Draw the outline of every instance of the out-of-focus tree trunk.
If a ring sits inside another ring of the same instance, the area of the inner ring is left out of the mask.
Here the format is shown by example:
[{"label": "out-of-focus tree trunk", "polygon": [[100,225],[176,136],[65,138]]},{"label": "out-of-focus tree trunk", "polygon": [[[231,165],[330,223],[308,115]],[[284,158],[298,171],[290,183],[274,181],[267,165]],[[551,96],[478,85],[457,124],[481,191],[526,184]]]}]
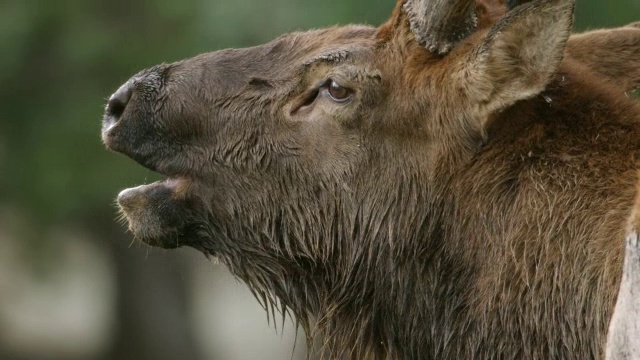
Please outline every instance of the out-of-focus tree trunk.
[{"label": "out-of-focus tree trunk", "polygon": [[[110,352],[104,359],[133,360],[178,360],[185,359],[194,360],[203,359],[194,335],[188,305],[188,297],[190,293],[187,289],[188,272],[184,256],[177,251],[169,252],[149,248],[145,245],[131,244],[131,236],[124,233],[124,229],[116,224],[101,224],[101,229],[110,229],[109,234],[105,233],[103,239],[111,245],[116,276],[117,304],[113,344]],[[107,216],[108,221],[112,222],[112,217]]]}]

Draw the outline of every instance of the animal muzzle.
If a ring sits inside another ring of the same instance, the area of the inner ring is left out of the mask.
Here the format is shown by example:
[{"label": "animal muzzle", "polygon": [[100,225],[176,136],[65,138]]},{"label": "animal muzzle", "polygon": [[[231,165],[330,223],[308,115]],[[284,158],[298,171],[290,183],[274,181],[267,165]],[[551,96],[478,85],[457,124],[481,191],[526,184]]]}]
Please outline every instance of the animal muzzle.
[{"label": "animal muzzle", "polygon": [[159,95],[163,88],[164,66],[148,69],[134,76],[120,87],[108,100],[102,120],[102,140],[109,149],[124,154],[144,166],[152,170],[158,171],[160,166],[161,154],[165,152],[164,146],[168,141],[167,137],[159,128],[158,121],[159,117],[157,107]]}]

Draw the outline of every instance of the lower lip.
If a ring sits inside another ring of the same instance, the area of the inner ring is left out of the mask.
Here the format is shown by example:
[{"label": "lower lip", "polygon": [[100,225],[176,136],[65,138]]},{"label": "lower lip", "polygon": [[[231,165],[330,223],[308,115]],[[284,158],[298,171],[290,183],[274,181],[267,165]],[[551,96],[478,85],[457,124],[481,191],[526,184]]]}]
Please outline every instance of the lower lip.
[{"label": "lower lip", "polygon": [[133,197],[142,192],[153,187],[161,187],[170,190],[173,194],[174,198],[178,199],[185,196],[192,184],[192,180],[187,178],[169,178],[149,184],[142,185],[122,190],[118,195],[117,199],[119,204],[122,204]]}]

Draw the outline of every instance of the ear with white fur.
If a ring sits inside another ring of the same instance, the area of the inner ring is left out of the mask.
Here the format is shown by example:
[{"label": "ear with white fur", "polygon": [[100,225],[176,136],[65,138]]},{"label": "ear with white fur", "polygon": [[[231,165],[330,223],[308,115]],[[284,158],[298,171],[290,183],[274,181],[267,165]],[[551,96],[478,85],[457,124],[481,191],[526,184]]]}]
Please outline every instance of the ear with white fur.
[{"label": "ear with white fur", "polygon": [[482,116],[505,108],[520,100],[530,98],[543,91],[557,71],[562,60],[565,47],[572,25],[575,0],[538,0],[516,7],[492,28],[482,43],[470,55],[464,68],[462,79],[463,89]]},{"label": "ear with white fur", "polygon": [[425,47],[433,53],[443,55],[449,52],[457,42],[465,38],[476,29],[477,24],[475,0],[407,0],[403,5],[403,9],[408,16],[411,30],[419,44]]}]

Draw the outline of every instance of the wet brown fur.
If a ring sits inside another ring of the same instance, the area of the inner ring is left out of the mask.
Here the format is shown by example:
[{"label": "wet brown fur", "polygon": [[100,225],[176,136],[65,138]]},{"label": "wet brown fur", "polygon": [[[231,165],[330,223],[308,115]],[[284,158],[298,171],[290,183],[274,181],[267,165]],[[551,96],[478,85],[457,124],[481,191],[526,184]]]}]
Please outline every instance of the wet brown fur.
[{"label": "wet brown fur", "polygon": [[[169,247],[188,245],[221,259],[235,275],[244,280],[273,316],[275,306],[291,313],[328,358],[457,359],[593,359],[603,357],[607,330],[620,280],[625,236],[638,198],[640,146],[640,104],[624,94],[640,81],[640,31],[632,27],[591,32],[569,37],[568,7],[554,20],[552,0],[517,9],[494,26],[497,11],[490,2],[480,2],[481,28],[444,56],[433,55],[415,42],[400,0],[389,21],[377,29],[355,26],[292,34],[256,48],[217,52],[147,70],[132,78],[134,93],[121,116],[106,111],[103,139],[108,146],[173,179],[127,193],[122,200],[136,209],[123,209],[136,236],[152,244]],[[348,104],[338,104],[320,95],[313,100],[314,89],[330,76],[356,91]],[[557,37],[540,42],[534,32],[512,52],[518,29],[542,25]],[[141,231],[148,220],[168,219],[164,227],[147,233]],[[580,50],[590,43],[607,44],[596,56]],[[539,21],[534,15],[538,10],[552,14]]]}]

